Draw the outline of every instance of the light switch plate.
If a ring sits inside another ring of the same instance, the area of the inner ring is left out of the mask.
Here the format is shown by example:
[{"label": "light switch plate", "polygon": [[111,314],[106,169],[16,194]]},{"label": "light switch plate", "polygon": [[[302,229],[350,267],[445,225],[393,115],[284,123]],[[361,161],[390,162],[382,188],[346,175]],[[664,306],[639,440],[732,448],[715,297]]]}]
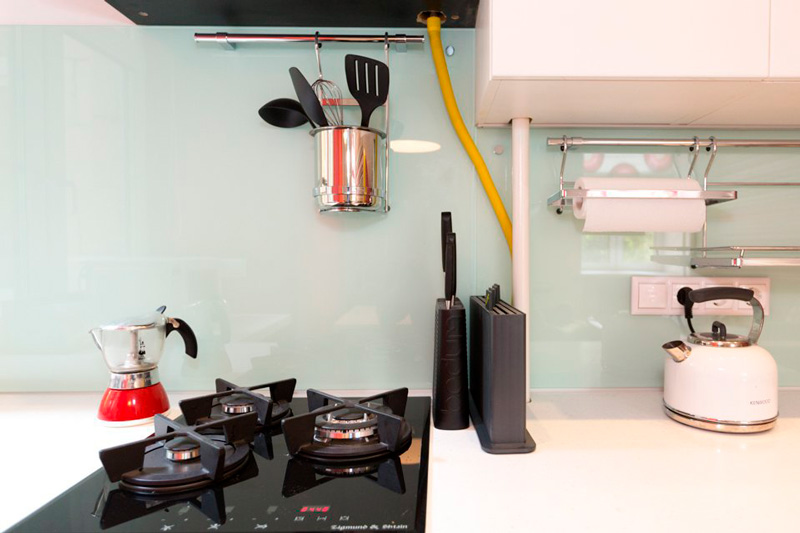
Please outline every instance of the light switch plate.
[{"label": "light switch plate", "polygon": [[[751,289],[764,308],[765,314],[769,316],[770,290],[770,278],[708,277],[656,277],[634,276],[631,279],[631,315],[684,315],[683,307],[677,302],[677,293],[683,287],[689,287],[693,289],[718,286],[731,286]],[[750,303],[733,300],[718,300],[695,305],[692,313],[696,315],[751,315]]]}]

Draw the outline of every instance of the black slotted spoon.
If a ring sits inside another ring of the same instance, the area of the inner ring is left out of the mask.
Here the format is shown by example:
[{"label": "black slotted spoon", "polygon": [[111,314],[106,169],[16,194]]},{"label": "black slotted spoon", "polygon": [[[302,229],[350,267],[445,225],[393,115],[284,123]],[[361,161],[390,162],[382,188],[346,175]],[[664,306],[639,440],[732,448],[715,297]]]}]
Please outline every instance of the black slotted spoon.
[{"label": "black slotted spoon", "polygon": [[374,59],[356,55],[348,54],[345,58],[345,70],[349,91],[359,104],[362,114],[361,127],[369,127],[369,121],[374,110],[383,105],[387,98],[389,87],[389,70],[387,65]]}]

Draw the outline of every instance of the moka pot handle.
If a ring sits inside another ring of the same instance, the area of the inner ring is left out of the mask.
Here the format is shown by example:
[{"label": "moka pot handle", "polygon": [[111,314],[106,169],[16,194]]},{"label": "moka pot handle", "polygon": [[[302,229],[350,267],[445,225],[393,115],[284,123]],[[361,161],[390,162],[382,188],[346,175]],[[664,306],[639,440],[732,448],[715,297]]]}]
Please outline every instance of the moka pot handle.
[{"label": "moka pot handle", "polygon": [[166,327],[166,332],[165,336],[167,336],[173,331],[177,331],[183,339],[185,346],[185,354],[196,359],[198,351],[198,346],[196,337],[193,331],[186,322],[180,319],[171,317],[167,318]]}]

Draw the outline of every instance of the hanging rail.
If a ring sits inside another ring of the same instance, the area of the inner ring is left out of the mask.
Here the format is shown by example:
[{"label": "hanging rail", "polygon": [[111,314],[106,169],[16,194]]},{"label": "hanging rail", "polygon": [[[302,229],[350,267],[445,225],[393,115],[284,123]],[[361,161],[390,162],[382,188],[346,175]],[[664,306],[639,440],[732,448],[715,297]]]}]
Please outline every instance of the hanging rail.
[{"label": "hanging rail", "polygon": [[374,35],[316,34],[241,34],[219,33],[195,33],[194,38],[196,42],[210,42],[218,44],[228,49],[234,49],[236,44],[260,43],[269,42],[306,42],[313,43],[317,42],[324,43],[332,42],[353,43],[394,44],[398,52],[404,52],[407,44],[419,44],[424,43],[425,39],[423,35],[388,34]]},{"label": "hanging rail", "polygon": [[565,144],[568,148],[584,146],[604,146],[653,147],[657,146],[674,147],[697,147],[711,148],[715,143],[717,148],[728,147],[791,147],[800,148],[800,140],[786,140],[778,139],[768,140],[724,139],[711,138],[704,140],[692,138],[682,139],[670,139],[666,138],[658,139],[593,138],[571,137],[547,138],[547,146],[561,146]]},{"label": "hanging rail", "polygon": [[[701,146],[712,153],[711,164],[716,154],[716,149],[722,147],[800,148],[800,140],[787,140],[779,139],[765,140],[743,139],[720,139],[713,137],[703,140],[696,137],[689,139],[670,139],[666,138],[656,139],[602,138],[568,137],[547,138],[547,146],[561,146],[562,150],[584,146],[612,147],[617,146],[640,147],[687,147],[695,153],[689,172],[691,176]],[[704,178],[704,190],[709,186],[720,187],[749,187],[753,186],[790,187],[800,186],[800,182],[762,181],[755,182],[749,181],[736,182],[732,181],[708,181],[707,172]],[[562,163],[562,177],[563,175],[563,161]]]}]

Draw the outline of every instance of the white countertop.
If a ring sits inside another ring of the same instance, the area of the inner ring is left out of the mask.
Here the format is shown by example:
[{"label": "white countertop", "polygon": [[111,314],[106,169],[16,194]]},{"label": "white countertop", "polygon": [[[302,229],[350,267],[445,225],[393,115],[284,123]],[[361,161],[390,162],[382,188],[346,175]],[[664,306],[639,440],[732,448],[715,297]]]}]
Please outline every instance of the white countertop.
[{"label": "white countertop", "polygon": [[534,392],[529,406],[527,427],[538,446],[533,454],[504,456],[481,453],[475,431],[434,431],[432,461],[430,470],[428,523],[432,532],[466,531],[619,532],[732,531],[764,532],[797,531],[800,526],[796,508],[800,484],[800,390],[782,390],[779,396],[781,415],[775,428],[766,433],[747,435],[720,434],[688,427],[668,419],[661,411],[661,390],[651,389],[617,389],[586,391]]},{"label": "white countertop", "polygon": [[[774,430],[756,435],[725,435],[686,427],[666,418],[660,409],[661,391],[653,389],[609,389],[585,391],[535,391],[528,412],[528,429],[538,446],[534,453],[521,455],[492,455],[482,452],[475,431],[432,431],[427,530],[431,533],[458,531],[571,531],[699,531],[797,531],[798,519],[795,508],[800,480],[800,390],[781,390],[781,415]],[[97,450],[147,436],[153,427],[106,428],[93,419],[100,394],[55,394],[0,394],[0,419],[5,435],[0,441],[0,456],[14,458],[4,462],[4,479],[13,481],[0,484],[0,530],[6,529],[100,467]],[[22,437],[30,434],[37,436],[23,454]],[[180,399],[197,393],[171,394],[173,405]],[[50,412],[46,426],[40,414]]]}]

